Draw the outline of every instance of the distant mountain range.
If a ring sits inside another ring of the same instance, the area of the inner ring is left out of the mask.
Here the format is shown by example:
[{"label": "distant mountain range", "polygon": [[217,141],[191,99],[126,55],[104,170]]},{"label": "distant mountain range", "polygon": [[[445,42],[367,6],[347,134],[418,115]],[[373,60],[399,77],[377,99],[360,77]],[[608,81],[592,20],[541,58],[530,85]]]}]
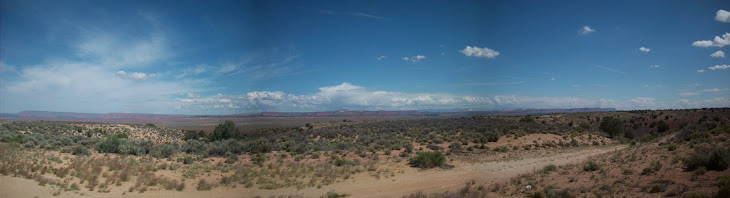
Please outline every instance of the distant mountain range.
[{"label": "distant mountain range", "polygon": [[608,111],[617,111],[613,108],[573,108],[571,109],[521,109],[499,110],[457,110],[445,112],[419,111],[414,110],[406,111],[360,111],[346,110],[313,112],[265,112],[249,114],[215,115],[190,115],[168,114],[123,113],[108,113],[104,114],[88,113],[61,112],[43,111],[23,111],[16,114],[0,113],[0,119],[78,119],[82,120],[89,119],[111,120],[120,119],[166,119],[189,118],[231,118],[254,117],[346,117],[369,116],[467,116],[475,116],[479,115],[486,116],[496,116],[501,115],[505,116],[526,115],[533,115],[557,113],[597,112]]}]

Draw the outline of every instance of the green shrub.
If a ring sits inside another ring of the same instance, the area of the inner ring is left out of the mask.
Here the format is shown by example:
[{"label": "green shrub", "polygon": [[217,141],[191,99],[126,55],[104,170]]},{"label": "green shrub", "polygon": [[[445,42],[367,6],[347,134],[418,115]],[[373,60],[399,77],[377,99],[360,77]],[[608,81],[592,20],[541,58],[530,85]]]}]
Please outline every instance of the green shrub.
[{"label": "green shrub", "polygon": [[520,119],[520,122],[534,122],[535,120],[532,116],[528,115],[525,116]]},{"label": "green shrub", "polygon": [[356,162],[347,160],[343,158],[337,158],[333,160],[333,164],[336,166],[355,165],[357,165],[357,163]]},{"label": "green shrub", "polygon": [[681,198],[709,198],[711,197],[701,192],[697,191],[690,191],[688,192],[684,192],[686,193],[682,194]]},{"label": "green shrub", "polygon": [[71,152],[74,155],[90,155],[91,153],[91,151],[85,147],[80,145],[75,145],[77,146],[73,146]]},{"label": "green shrub", "polygon": [[677,149],[677,145],[673,143],[672,143],[668,145],[668,151],[673,151]]},{"label": "green shrub", "polygon": [[116,153],[118,152],[118,148],[121,143],[121,140],[115,136],[109,136],[102,141],[98,143],[97,143],[96,147],[99,152],[106,153]]},{"label": "green shrub", "polygon": [[657,128],[657,132],[660,133],[664,132],[668,130],[669,130],[669,125],[665,122],[662,120],[663,121],[659,121],[656,126]]},{"label": "green shrub", "polygon": [[189,154],[203,155],[208,153],[208,148],[205,142],[194,139],[189,139],[184,142],[182,146],[182,151]]},{"label": "green shrub", "polygon": [[225,163],[230,164],[231,164],[235,163],[238,159],[239,158],[235,155],[232,155],[226,159],[225,162]]},{"label": "green shrub", "polygon": [[184,165],[185,164],[191,164],[195,161],[194,160],[191,156],[185,156],[182,161]]},{"label": "green shrub", "polygon": [[168,158],[175,154],[179,152],[179,148],[177,144],[175,143],[164,143],[166,144],[155,145],[150,152],[151,157],[162,158]]},{"label": "green shrub", "polygon": [[583,170],[589,172],[595,171],[599,170],[601,166],[596,162],[592,161],[588,161],[583,167]]},{"label": "green shrub", "polygon": [[650,189],[649,193],[657,193],[666,191],[667,186],[664,184],[653,184]]},{"label": "green shrub", "polygon": [[143,147],[139,146],[133,142],[126,140],[121,140],[121,141],[117,149],[117,153],[121,154],[138,155],[143,155],[145,154],[145,150]]},{"label": "green shrub", "polygon": [[730,152],[728,149],[718,146],[716,146],[710,149],[708,148],[699,148],[695,150],[696,151],[683,161],[686,170],[691,171],[696,169],[700,167],[704,167],[708,170],[722,171],[728,168],[728,165],[730,165]]},{"label": "green shrub", "polygon": [[428,168],[439,167],[445,165],[446,159],[444,155],[440,152],[436,151],[428,151],[424,152],[419,152],[413,157],[409,160],[409,164],[414,167],[423,168]]},{"label": "green shrub", "polygon": [[611,138],[616,137],[622,134],[623,130],[623,122],[621,119],[612,117],[611,116],[607,116],[602,119],[602,120],[599,127],[600,130],[608,134]]},{"label": "green shrub", "polygon": [[534,192],[530,194],[529,193],[527,197],[530,198],[546,198],[545,194],[541,191],[538,191]]},{"label": "green shrub", "polygon": [[543,170],[542,168],[542,173],[547,174],[549,173],[557,170],[557,167],[555,165],[552,164],[544,166]]},{"label": "green shrub", "polygon": [[494,132],[492,133],[490,133],[486,135],[486,138],[487,142],[497,142],[499,140],[500,136],[498,133]]},{"label": "green shrub", "polygon": [[197,186],[197,190],[200,191],[208,191],[212,189],[212,185],[208,183],[203,179],[201,179],[198,184]]},{"label": "green shrub", "polygon": [[717,195],[714,197],[719,197],[717,198],[724,197],[730,197],[730,177],[728,176],[721,176],[717,178],[718,183],[717,184],[717,185],[719,189]]},{"label": "green shrub", "polygon": [[226,120],[224,123],[220,123],[214,130],[214,131],[210,136],[210,141],[223,140],[229,139],[232,138],[238,138],[240,137],[240,133],[239,129],[235,126],[234,122],[230,120]]},{"label": "green shrub", "polygon": [[650,163],[649,167],[644,168],[641,173],[641,175],[646,175],[659,171],[661,169],[662,165],[659,161],[653,161],[655,162]]},{"label": "green shrub", "polygon": [[349,194],[344,194],[346,193],[340,194],[333,192],[329,192],[325,195],[321,197],[324,198],[343,198],[349,196]]},{"label": "green shrub", "polygon": [[250,154],[251,159],[252,163],[261,167],[263,167],[263,165],[266,160],[266,156],[262,154],[258,153],[259,154]]}]

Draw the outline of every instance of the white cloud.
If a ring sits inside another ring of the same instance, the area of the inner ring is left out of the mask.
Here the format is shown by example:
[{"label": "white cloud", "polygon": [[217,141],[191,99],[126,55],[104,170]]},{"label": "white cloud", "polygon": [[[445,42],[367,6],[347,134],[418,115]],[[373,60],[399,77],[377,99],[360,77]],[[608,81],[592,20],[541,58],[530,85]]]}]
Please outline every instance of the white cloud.
[{"label": "white cloud", "polygon": [[136,72],[128,73],[122,70],[118,71],[115,73],[120,77],[125,79],[144,80],[148,80],[146,79],[157,77],[157,74],[148,74],[140,72]]},{"label": "white cloud", "polygon": [[675,108],[703,108],[707,107],[711,108],[716,107],[729,107],[730,105],[730,99],[719,97],[718,98],[714,98],[706,99],[702,100],[692,101],[685,99],[681,99],[676,101],[671,105]]},{"label": "white cloud", "polygon": [[467,56],[471,56],[483,58],[494,58],[500,55],[500,52],[497,51],[486,47],[481,48],[476,46],[466,46],[465,48],[459,51],[463,54]]},{"label": "white cloud", "polygon": [[712,70],[722,70],[730,68],[730,65],[714,65],[716,66],[708,67],[708,68]]},{"label": "white cloud", "polygon": [[709,47],[713,46],[718,47],[723,47],[727,45],[730,45],[730,33],[726,33],[721,36],[723,37],[717,36],[716,35],[713,41],[708,40],[697,41],[692,44],[692,45],[698,47]]},{"label": "white cloud", "polygon": [[688,96],[697,95],[700,93],[694,92],[682,92],[678,94],[682,96]]},{"label": "white cloud", "polygon": [[650,68],[658,68],[661,66],[659,65],[649,65]]},{"label": "white cloud", "polygon": [[4,81],[0,90],[3,90],[2,103],[12,104],[12,108],[7,108],[2,110],[14,112],[25,110],[37,110],[104,113],[109,112],[128,112],[171,113],[177,103],[173,99],[181,96],[185,93],[199,91],[199,86],[204,86],[208,83],[204,81],[172,81],[168,82],[157,79],[150,79],[152,75],[136,72],[115,71],[111,68],[94,63],[73,62],[64,60],[38,65],[29,65],[20,70],[17,78],[10,81]]},{"label": "white cloud", "polygon": [[688,92],[680,92],[679,95],[683,96],[687,96],[698,95],[702,93],[703,92],[717,92],[726,91],[729,89],[725,89],[713,88],[711,89],[705,89],[696,91]]},{"label": "white cloud", "polygon": [[387,56],[379,56],[375,58],[379,61],[381,61],[387,58]]},{"label": "white cloud", "polygon": [[402,60],[407,61],[411,61],[409,62],[415,63],[427,58],[426,56],[422,55],[416,55],[418,56],[408,57],[403,57]]},{"label": "white cloud", "polygon": [[191,93],[187,93],[187,95],[186,93],[187,97],[192,98],[198,98],[201,96],[199,94]]},{"label": "white cloud", "polygon": [[706,71],[704,69],[700,69],[696,71],[699,73],[702,73]]},{"label": "white cloud", "polygon": [[714,89],[706,89],[701,91],[706,92],[717,92],[725,90],[728,90],[726,89],[712,88]]},{"label": "white cloud", "polygon": [[637,109],[655,109],[656,107],[655,99],[653,98],[638,97],[633,99],[631,99],[628,104]]},{"label": "white cloud", "polygon": [[187,98],[178,100],[182,110],[201,109],[216,112],[239,112],[284,111],[325,111],[342,109],[365,110],[406,110],[468,108],[489,109],[530,108],[569,108],[596,107],[626,109],[652,109],[673,107],[668,103],[658,103],[655,98],[639,97],[621,101],[610,99],[591,99],[579,97],[560,97],[505,95],[483,96],[478,96],[426,93],[412,93],[392,91],[374,90],[348,83],[343,83],[338,85],[319,88],[317,92],[310,94],[297,95],[278,91],[253,91],[240,96],[220,94],[212,97],[204,98]]},{"label": "white cloud", "polygon": [[722,10],[718,10],[716,14],[716,18],[714,18],[718,21],[726,23],[730,23],[730,12],[726,11],[721,9]]},{"label": "white cloud", "polygon": [[652,50],[650,48],[642,47],[640,47],[639,50],[646,53],[650,52]]},{"label": "white cloud", "polygon": [[554,78],[549,79],[553,81],[557,79],[553,77]]},{"label": "white cloud", "polygon": [[587,34],[594,32],[596,32],[596,30],[591,28],[590,26],[584,26],[583,28],[579,30],[579,33],[584,35]]},{"label": "white cloud", "polygon": [[716,58],[723,58],[725,57],[725,53],[722,51],[719,50],[715,52],[710,55],[711,57]]}]

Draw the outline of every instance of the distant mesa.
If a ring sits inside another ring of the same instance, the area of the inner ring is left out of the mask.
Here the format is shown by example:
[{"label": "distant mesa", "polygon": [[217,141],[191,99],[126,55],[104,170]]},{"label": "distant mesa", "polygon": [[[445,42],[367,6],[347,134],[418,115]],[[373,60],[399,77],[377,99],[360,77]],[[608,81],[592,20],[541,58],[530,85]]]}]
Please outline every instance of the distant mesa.
[{"label": "distant mesa", "polygon": [[16,114],[0,114],[0,118],[41,118],[64,119],[160,119],[177,118],[181,118],[192,117],[187,115],[165,114],[155,114],[133,113],[109,113],[105,114],[85,113],[63,112],[41,111],[23,111]]},{"label": "distant mesa", "polygon": [[415,110],[399,111],[387,111],[383,110],[375,111],[345,110],[314,112],[265,112],[249,114],[213,115],[196,115],[162,114],[130,113],[108,113],[104,114],[90,113],[58,112],[48,111],[23,111],[16,114],[4,113],[0,113],[0,119],[68,119],[91,120],[95,119],[104,120],[132,120],[194,118],[233,118],[256,117],[349,117],[372,116],[448,116],[498,116],[527,115],[533,115],[557,113],[599,112],[606,111],[616,111],[616,108],[574,108],[570,109],[519,109],[497,110],[475,110],[471,109],[455,110],[446,111],[442,110],[435,110],[419,111]]}]

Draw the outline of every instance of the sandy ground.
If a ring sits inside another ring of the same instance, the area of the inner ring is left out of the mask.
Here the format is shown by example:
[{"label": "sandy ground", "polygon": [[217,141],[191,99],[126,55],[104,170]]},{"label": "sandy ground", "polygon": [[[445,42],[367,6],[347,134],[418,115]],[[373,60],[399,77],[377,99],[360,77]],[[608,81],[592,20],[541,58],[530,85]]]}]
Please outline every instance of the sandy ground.
[{"label": "sandy ground", "polygon": [[[440,192],[448,190],[455,191],[464,186],[466,182],[474,180],[478,183],[490,184],[507,181],[513,177],[538,170],[547,164],[561,165],[582,162],[595,155],[617,151],[627,147],[621,145],[617,146],[587,147],[566,150],[559,153],[533,158],[474,163],[451,162],[456,166],[449,170],[436,169],[426,170],[411,169],[403,173],[399,173],[395,177],[378,179],[366,175],[332,185],[324,186],[320,189],[315,187],[298,190],[294,188],[288,188],[272,190],[237,188],[216,188],[210,191],[196,191],[194,186],[188,186],[183,192],[171,191],[150,191],[142,193],[130,193],[126,194],[90,192],[85,190],[64,192],[54,197],[253,197],[257,196],[266,197],[282,195],[298,195],[306,197],[319,197],[331,191],[348,194],[352,197],[399,197],[420,191],[425,193]],[[6,198],[23,197],[53,197],[54,192],[60,191],[50,186],[39,186],[37,182],[28,179],[5,176],[0,176],[0,197]]]}]

